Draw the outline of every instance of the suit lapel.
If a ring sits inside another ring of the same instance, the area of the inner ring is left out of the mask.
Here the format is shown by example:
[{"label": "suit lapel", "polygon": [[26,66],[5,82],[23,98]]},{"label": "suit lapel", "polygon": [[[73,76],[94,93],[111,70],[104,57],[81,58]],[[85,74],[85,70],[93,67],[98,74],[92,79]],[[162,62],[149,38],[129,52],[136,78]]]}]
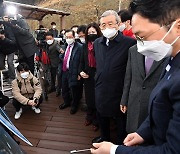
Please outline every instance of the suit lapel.
[{"label": "suit lapel", "polygon": [[[144,56],[139,53],[135,54],[137,55],[137,60],[138,66],[140,73],[144,80],[145,76],[145,73],[144,60],[145,59]],[[137,51],[136,50],[136,52],[137,52]]]},{"label": "suit lapel", "polygon": [[73,49],[72,48],[71,59],[72,61],[77,51],[78,46],[77,45],[75,42]]},{"label": "suit lapel", "polygon": [[145,79],[147,79],[158,67],[163,61],[164,60],[162,60],[158,62],[154,61],[152,65],[148,74]]}]

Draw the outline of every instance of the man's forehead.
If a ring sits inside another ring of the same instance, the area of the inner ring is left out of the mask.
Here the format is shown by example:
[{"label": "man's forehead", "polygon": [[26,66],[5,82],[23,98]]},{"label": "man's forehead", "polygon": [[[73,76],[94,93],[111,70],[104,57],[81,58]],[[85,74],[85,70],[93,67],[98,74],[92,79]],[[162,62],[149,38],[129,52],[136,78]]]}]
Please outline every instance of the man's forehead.
[{"label": "man's forehead", "polygon": [[114,15],[108,15],[110,16],[102,17],[100,20],[100,22],[101,24],[106,23],[112,22],[116,21],[116,19]]},{"label": "man's forehead", "polygon": [[66,34],[64,35],[68,36],[72,36],[73,35],[72,32],[66,32]]},{"label": "man's forehead", "polygon": [[156,23],[151,22],[150,20],[146,18],[141,16],[142,15],[136,14],[134,14],[132,18],[132,29],[134,34],[135,32],[135,34],[140,32],[147,31],[152,29],[153,31],[154,27],[156,29],[160,27],[160,25]]}]

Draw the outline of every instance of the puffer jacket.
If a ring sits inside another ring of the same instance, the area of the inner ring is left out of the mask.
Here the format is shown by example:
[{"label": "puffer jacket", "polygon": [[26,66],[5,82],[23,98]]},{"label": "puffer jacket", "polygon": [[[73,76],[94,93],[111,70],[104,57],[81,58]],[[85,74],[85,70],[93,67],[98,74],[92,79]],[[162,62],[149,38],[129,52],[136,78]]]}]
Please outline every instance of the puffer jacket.
[{"label": "puffer jacket", "polygon": [[[32,75],[33,74],[29,72],[29,75],[27,79],[25,79],[21,78],[19,73],[17,73],[17,77],[12,82],[12,91],[14,98],[15,99],[19,102],[24,105],[27,105],[28,101],[33,98],[34,100],[35,98],[39,99],[42,93],[42,89],[40,83],[37,78]],[[20,85],[21,83],[21,87]]]}]

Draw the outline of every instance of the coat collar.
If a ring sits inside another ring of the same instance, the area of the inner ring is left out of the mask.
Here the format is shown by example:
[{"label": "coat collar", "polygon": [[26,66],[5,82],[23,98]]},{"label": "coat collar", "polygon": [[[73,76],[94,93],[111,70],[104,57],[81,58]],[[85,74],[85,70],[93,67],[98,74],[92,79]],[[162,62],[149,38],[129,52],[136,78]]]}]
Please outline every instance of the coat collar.
[{"label": "coat collar", "polygon": [[[30,81],[33,77],[32,73],[29,71],[29,75],[27,79],[25,79],[26,82],[30,82]],[[17,74],[17,80],[19,80],[21,82],[25,81],[24,80],[20,75],[19,71]]]},{"label": "coat collar", "polygon": [[[147,76],[146,77],[145,68],[145,58],[142,54],[138,53],[137,56],[137,61],[139,69],[140,72],[142,77],[144,78],[142,79],[146,79],[150,77],[148,76],[152,76],[150,75],[158,68],[160,64],[163,64],[161,63],[165,60],[164,59],[160,61],[156,62],[158,61],[154,61],[150,70]],[[137,44],[135,47],[137,53]]]},{"label": "coat collar", "polygon": [[176,67],[180,68],[180,51],[170,62],[171,67]]},{"label": "coat collar", "polygon": [[[113,41],[118,43],[121,42],[123,37],[122,33],[118,31],[118,35],[112,40],[109,41]],[[100,43],[104,44],[105,46],[106,44],[107,38],[103,36],[98,39],[100,39]]]},{"label": "coat collar", "polygon": [[162,64],[165,59],[162,60],[157,62],[158,61],[154,61],[152,66],[147,76],[146,75],[146,79],[158,68],[160,64]]},{"label": "coat collar", "polygon": [[79,44],[78,42],[75,42],[73,46],[71,56],[72,54],[71,58],[73,59],[77,51]]},{"label": "coat collar", "polygon": [[[136,56],[139,70],[142,77],[144,79],[146,75],[145,72],[145,68],[144,63],[145,59],[143,55],[139,53],[135,54],[138,56]],[[137,49],[137,44],[136,46],[136,51],[134,52],[138,52]]]}]

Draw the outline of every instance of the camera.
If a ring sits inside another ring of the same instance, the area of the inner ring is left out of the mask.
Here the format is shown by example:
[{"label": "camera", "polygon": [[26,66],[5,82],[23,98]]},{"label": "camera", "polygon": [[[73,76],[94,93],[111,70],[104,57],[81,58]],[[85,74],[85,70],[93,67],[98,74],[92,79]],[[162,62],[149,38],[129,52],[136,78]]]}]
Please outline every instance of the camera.
[{"label": "camera", "polygon": [[37,35],[36,39],[38,40],[38,45],[40,48],[44,48],[46,45],[45,36],[47,29],[45,28],[41,28],[36,30],[35,31],[36,35]]},{"label": "camera", "polygon": [[0,34],[5,34],[4,28],[0,28]]},{"label": "camera", "polygon": [[38,42],[40,40],[45,40],[45,37],[46,29],[42,28],[44,29],[39,29],[35,30],[35,33],[37,34],[37,38]]}]

